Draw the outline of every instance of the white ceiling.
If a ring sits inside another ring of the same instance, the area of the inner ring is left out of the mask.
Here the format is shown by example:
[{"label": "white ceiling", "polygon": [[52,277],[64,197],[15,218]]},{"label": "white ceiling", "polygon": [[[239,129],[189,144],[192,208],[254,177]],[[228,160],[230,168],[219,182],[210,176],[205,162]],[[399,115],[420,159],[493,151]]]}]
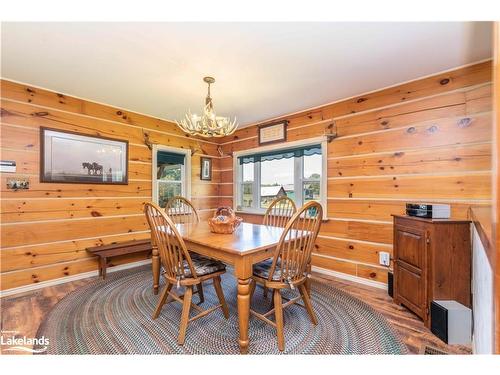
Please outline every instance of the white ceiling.
[{"label": "white ceiling", "polygon": [[170,120],[180,119],[188,109],[200,113],[207,89],[201,77],[211,75],[217,79],[212,88],[215,109],[219,115],[236,116],[242,126],[359,94],[491,57],[491,23],[465,22],[420,23],[336,23],[2,23],[2,77]]}]

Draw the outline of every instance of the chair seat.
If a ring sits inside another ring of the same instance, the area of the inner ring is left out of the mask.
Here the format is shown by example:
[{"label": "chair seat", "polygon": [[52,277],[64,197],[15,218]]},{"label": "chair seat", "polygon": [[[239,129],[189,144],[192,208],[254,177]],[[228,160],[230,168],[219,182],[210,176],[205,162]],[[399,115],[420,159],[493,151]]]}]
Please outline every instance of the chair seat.
[{"label": "chair seat", "polygon": [[[213,273],[226,270],[225,264],[217,260],[212,259],[195,253],[190,252],[191,257],[197,276],[204,276]],[[192,277],[188,264],[186,260],[184,260],[185,277]]]},{"label": "chair seat", "polygon": [[[198,277],[208,275],[217,272],[226,270],[225,264],[219,261],[194,253],[190,252],[191,259],[197,275]],[[184,277],[187,278],[193,277],[192,276],[187,260],[184,260]],[[162,273],[165,273],[165,271],[162,264]]]},{"label": "chair seat", "polygon": [[[258,263],[253,266],[253,275],[264,279],[268,279],[271,268],[272,266],[273,260],[272,258]],[[280,262],[278,262],[274,273],[272,279],[274,281],[279,281],[281,272],[280,271]]]},{"label": "chair seat", "polygon": [[[272,258],[258,263],[253,266],[253,275],[263,279],[268,279],[271,267],[272,267],[273,260]],[[272,278],[272,281],[280,281],[281,279],[281,262],[279,259],[278,262]]]}]

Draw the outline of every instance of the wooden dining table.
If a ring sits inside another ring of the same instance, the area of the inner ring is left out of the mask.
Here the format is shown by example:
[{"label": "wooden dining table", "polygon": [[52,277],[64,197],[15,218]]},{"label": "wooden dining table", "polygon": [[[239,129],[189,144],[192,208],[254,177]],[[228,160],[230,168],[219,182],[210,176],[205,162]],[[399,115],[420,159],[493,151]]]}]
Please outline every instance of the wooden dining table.
[{"label": "wooden dining table", "polygon": [[[207,222],[187,224],[176,224],[177,228],[190,251],[218,260],[233,266],[235,276],[237,280],[237,302],[239,326],[239,340],[240,352],[244,354],[248,353],[249,341],[250,290],[251,279],[253,271],[253,265],[259,262],[272,257],[283,232],[283,228],[243,222],[232,234],[220,234],[212,233]],[[160,273],[160,262],[158,252],[153,249],[153,283],[155,294],[158,290]]]}]

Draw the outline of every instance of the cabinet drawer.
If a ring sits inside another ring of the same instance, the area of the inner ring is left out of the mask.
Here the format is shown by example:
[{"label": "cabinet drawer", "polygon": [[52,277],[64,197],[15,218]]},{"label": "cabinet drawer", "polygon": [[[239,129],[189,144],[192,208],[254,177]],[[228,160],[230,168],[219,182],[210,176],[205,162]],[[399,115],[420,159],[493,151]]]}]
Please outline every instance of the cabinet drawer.
[{"label": "cabinet drawer", "polygon": [[401,260],[419,269],[424,267],[426,244],[425,230],[418,228],[411,228],[404,226],[397,226],[395,227],[394,238],[395,249],[394,250],[396,260]]}]

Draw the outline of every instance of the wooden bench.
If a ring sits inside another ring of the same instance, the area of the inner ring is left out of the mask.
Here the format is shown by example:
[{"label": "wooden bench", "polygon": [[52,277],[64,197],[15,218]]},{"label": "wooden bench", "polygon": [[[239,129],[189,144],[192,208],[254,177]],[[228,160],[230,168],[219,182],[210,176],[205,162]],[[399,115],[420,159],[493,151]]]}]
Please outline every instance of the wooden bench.
[{"label": "wooden bench", "polygon": [[136,253],[148,251],[152,251],[152,247],[150,239],[145,240],[135,240],[118,243],[110,244],[111,245],[98,246],[86,248],[87,251],[99,257],[99,276],[102,276],[104,280],[106,276],[107,262],[107,258],[115,256]]}]

